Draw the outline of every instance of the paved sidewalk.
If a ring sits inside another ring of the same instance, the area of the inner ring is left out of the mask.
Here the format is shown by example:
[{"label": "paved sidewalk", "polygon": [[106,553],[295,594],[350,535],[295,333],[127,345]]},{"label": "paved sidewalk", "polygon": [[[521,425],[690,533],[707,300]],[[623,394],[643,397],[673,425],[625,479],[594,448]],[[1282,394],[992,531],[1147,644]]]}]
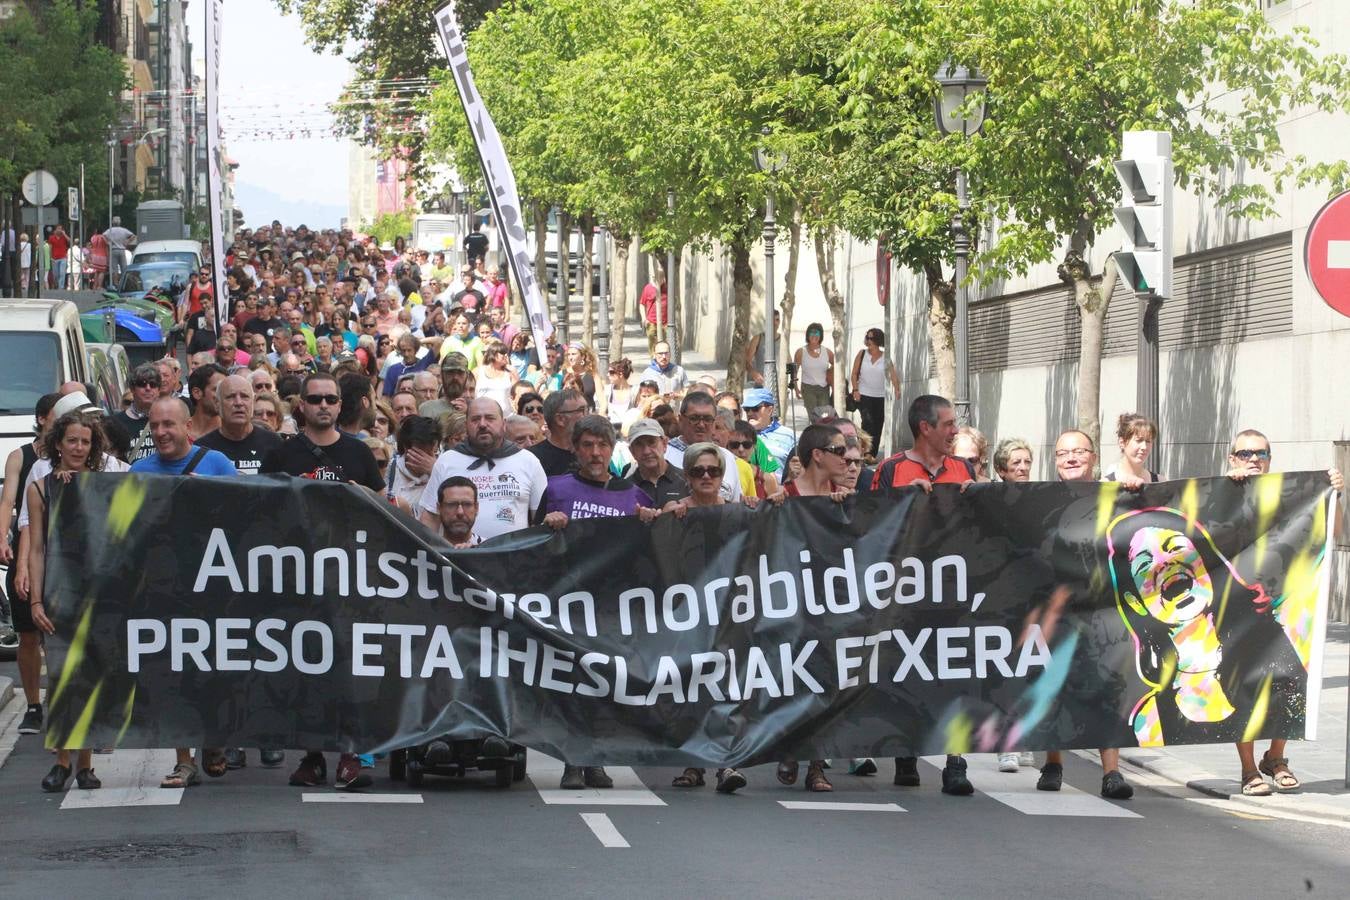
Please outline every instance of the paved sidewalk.
[{"label": "paved sidewalk", "polygon": [[[1232,744],[1123,749],[1123,760],[1206,795],[1252,804],[1254,809],[1272,813],[1285,812],[1350,821],[1350,793],[1345,784],[1348,672],[1350,668],[1350,625],[1331,623],[1328,628],[1316,741],[1291,741],[1286,749],[1291,769],[1304,785],[1298,792],[1250,798],[1241,794],[1237,753]],[[1257,742],[1258,759],[1266,744]]]}]

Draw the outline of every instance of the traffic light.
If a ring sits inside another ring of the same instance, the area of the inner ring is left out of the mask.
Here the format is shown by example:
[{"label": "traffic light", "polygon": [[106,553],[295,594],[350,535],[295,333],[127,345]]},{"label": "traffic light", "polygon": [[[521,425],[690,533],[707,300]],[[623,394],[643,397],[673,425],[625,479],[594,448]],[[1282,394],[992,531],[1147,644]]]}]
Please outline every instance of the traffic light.
[{"label": "traffic light", "polygon": [[1122,203],[1115,208],[1115,216],[1126,237],[1121,249],[1114,254],[1121,274],[1137,293],[1150,293],[1161,298],[1172,297],[1173,243],[1173,168],[1171,156],[1171,138],[1169,132],[1134,131],[1123,134],[1122,159],[1113,162],[1123,193]]}]

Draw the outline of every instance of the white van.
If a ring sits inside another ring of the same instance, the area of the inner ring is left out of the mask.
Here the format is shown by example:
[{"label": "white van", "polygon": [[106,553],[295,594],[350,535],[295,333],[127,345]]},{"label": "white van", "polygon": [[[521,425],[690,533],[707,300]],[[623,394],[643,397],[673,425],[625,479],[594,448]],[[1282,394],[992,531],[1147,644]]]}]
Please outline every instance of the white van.
[{"label": "white van", "polygon": [[0,460],[6,459],[12,450],[33,438],[35,404],[44,394],[55,392],[66,381],[88,382],[88,359],[77,306],[68,300],[0,300]]},{"label": "white van", "polygon": [[134,249],[132,262],[186,262],[193,267],[193,272],[199,271],[203,261],[201,243],[193,240],[154,240],[138,244]]}]

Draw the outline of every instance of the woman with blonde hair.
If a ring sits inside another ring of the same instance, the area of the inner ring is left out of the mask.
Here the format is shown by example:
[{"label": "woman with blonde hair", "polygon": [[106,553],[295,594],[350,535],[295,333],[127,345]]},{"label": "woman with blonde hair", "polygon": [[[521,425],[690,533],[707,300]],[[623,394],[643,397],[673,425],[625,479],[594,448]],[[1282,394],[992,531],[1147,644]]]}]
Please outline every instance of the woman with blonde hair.
[{"label": "woman with blonde hair", "polygon": [[991,480],[988,474],[988,441],[980,431],[971,426],[964,426],[959,429],[953,445],[952,455],[964,460],[971,466],[977,482],[987,482]]}]

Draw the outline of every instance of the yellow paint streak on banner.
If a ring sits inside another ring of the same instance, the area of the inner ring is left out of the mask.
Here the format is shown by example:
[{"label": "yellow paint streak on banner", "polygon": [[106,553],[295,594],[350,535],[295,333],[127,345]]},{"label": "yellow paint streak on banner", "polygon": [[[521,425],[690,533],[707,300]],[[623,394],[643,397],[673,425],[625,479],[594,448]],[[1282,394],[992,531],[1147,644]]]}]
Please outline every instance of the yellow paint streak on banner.
[{"label": "yellow paint streak on banner", "polygon": [[103,682],[101,681],[95,687],[88,701],[85,705],[70,734],[64,743],[67,748],[85,748],[88,731],[94,717],[103,686]]},{"label": "yellow paint streak on banner", "polygon": [[1267,544],[1267,535],[1278,511],[1283,483],[1283,476],[1277,473],[1262,476],[1256,480],[1256,499],[1258,516],[1254,563],[1257,568],[1261,566]]},{"label": "yellow paint streak on banner", "polygon": [[1289,563],[1285,574],[1284,591],[1274,612],[1306,670],[1310,662],[1321,577],[1321,553],[1304,548]]},{"label": "yellow paint streak on banner", "polygon": [[136,693],[136,688],[133,684],[125,706],[125,711],[123,724],[117,736],[115,744],[120,744],[128,729],[131,723]]},{"label": "yellow paint streak on banner", "polygon": [[1119,488],[1119,483],[1111,481],[1100,482],[1099,487],[1096,522],[1096,537],[1100,539],[1105,536],[1113,518],[1115,503]]},{"label": "yellow paint streak on banner", "polygon": [[83,660],[91,626],[93,602],[86,604],[67,652],[58,682],[49,700],[49,706],[54,706],[60,698],[74,673],[78,670]]},{"label": "yellow paint streak on banner", "polygon": [[972,724],[968,715],[962,711],[948,723],[945,743],[946,753],[951,754],[964,754],[970,752],[972,729]]},{"label": "yellow paint streak on banner", "polygon": [[1243,741],[1254,741],[1259,735],[1268,711],[1273,675],[1267,674],[1263,681],[1244,732]]},{"label": "yellow paint streak on banner", "polygon": [[108,512],[108,527],[113,538],[119,541],[124,539],[144,503],[147,490],[137,477],[124,478],[111,499]]},{"label": "yellow paint streak on banner", "polygon": [[1199,517],[1199,495],[1198,480],[1189,478],[1184,489],[1178,505],[1179,510],[1188,523],[1198,523]]}]

